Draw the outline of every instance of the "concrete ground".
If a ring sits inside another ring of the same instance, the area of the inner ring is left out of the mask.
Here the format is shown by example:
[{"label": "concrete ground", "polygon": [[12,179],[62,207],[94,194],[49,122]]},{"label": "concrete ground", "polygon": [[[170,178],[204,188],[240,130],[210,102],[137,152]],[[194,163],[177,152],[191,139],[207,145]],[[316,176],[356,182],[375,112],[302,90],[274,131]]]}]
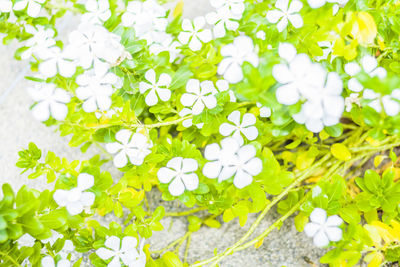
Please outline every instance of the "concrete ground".
[{"label": "concrete ground", "polygon": [[[29,67],[27,62],[19,62],[12,58],[17,45],[15,44],[6,47],[0,44],[0,61],[3,62],[0,75],[0,183],[10,183],[15,190],[25,184],[33,188],[42,189],[48,187],[44,176],[34,180],[28,180],[26,174],[20,176],[20,170],[15,165],[18,158],[17,152],[27,147],[29,142],[33,142],[46,153],[48,151],[53,151],[59,156],[72,160],[76,159],[81,160],[86,159],[99,152],[94,147],[84,154],[80,152],[79,148],[72,148],[68,146],[68,138],[62,137],[53,129],[47,127],[34,119],[29,110],[32,101],[26,89],[33,84],[23,78],[29,74]],[[318,266],[318,258],[323,255],[324,251],[314,247],[311,240],[302,233],[298,233],[294,227],[293,220],[289,219],[283,225],[279,231],[274,231],[264,240],[264,244],[259,249],[250,248],[234,254],[223,261],[220,266],[269,266],[273,267],[280,266],[311,266],[305,259],[309,259]],[[236,220],[222,225],[221,229],[213,229],[204,227],[199,231],[193,234],[191,245],[188,256],[190,262],[212,257],[214,248],[218,248],[218,253],[239,239],[249,227],[256,216],[251,216],[245,227],[241,228]],[[152,245],[152,249],[156,250],[161,248],[183,235],[186,231],[187,224],[184,219],[176,219],[173,223],[167,218],[162,221],[166,230],[155,234],[149,241]],[[207,0],[185,0],[184,16],[192,18],[199,15],[204,15],[210,8]],[[60,34],[63,38],[77,25],[73,17],[61,22]],[[261,233],[265,229],[277,218],[278,214],[272,214],[264,220],[256,232]],[[148,196],[153,207],[162,203],[159,192],[151,192]],[[117,181],[120,176],[119,172],[109,164],[106,169],[111,172]],[[181,209],[177,202],[165,204],[168,209]],[[107,221],[116,219],[108,216]]]}]

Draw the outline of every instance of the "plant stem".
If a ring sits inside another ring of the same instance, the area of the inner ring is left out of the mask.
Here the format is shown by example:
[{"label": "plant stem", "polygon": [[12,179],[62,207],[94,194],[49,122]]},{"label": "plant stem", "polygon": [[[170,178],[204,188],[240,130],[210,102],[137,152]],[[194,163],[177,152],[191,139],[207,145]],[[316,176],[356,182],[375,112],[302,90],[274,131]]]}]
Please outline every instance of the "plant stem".
[{"label": "plant stem", "polygon": [[302,203],[306,200],[306,196],[299,200],[297,204],[291,208],[286,214],[282,216],[269,227],[261,234],[252,240],[240,246],[236,249],[235,248],[235,252],[238,251],[245,249],[252,245],[256,244],[259,240],[263,239],[271,232],[280,225],[289,217],[298,210]]},{"label": "plant stem", "polygon": [[0,251],[0,254],[1,256],[6,258],[6,261],[8,261],[12,263],[13,264],[18,267],[22,267],[16,260],[4,252]]},{"label": "plant stem", "polygon": [[189,215],[197,212],[202,211],[207,209],[207,207],[197,207],[199,208],[195,208],[190,210],[179,212],[175,212],[165,213],[165,215],[164,217],[170,216],[168,217],[177,217]]},{"label": "plant stem", "polygon": [[191,233],[189,232],[188,231],[185,235],[177,239],[171,243],[166,247],[160,250],[154,251],[149,252],[152,254],[160,254],[169,249],[176,246],[178,244],[183,242]]},{"label": "plant stem", "polygon": [[184,256],[184,263],[188,261],[187,260],[190,244],[192,235],[189,235],[187,240]]},{"label": "plant stem", "polygon": [[247,232],[231,247],[227,249],[223,252],[219,254],[214,257],[209,259],[192,265],[193,267],[197,266],[201,266],[212,262],[217,258],[217,263],[227,256],[231,254],[238,247],[252,234],[271,208],[277,203],[285,196],[286,196],[288,192],[305,179],[311,174],[326,161],[332,156],[328,153],[317,163],[305,171],[290,185],[282,192],[269,203],[260,214]]}]

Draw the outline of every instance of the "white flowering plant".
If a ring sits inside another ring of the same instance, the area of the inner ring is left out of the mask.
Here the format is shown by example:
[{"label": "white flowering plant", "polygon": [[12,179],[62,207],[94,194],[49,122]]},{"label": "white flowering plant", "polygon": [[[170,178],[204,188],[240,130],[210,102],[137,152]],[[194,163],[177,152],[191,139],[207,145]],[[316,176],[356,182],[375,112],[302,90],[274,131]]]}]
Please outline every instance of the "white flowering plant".
[{"label": "white flowering plant", "polygon": [[[61,136],[69,136],[69,144],[85,152],[93,144],[103,152],[89,160],[80,162],[61,159],[50,151],[45,157],[33,143],[21,153],[17,165],[30,173],[29,178],[45,176],[54,189],[41,192],[23,186],[15,196],[9,185],[3,185],[3,198],[0,204],[0,265],[77,266],[89,263],[95,266],[215,266],[233,253],[254,246],[257,250],[270,232],[292,217],[297,230],[306,233],[318,247],[331,248],[319,261],[334,266],[353,266],[363,261],[372,266],[398,261],[400,256],[400,165],[396,154],[400,145],[400,65],[399,61],[400,5],[397,1],[251,0],[209,0],[213,10],[192,19],[182,16],[183,1],[172,7],[154,0],[134,1],[99,0],[75,1],[37,0],[22,1],[0,0],[0,29],[5,45],[15,39],[21,43],[15,54],[15,59],[30,60],[32,86],[27,90],[33,99],[32,116],[48,126],[56,127]],[[220,227],[222,223],[236,219],[244,227],[250,214],[258,216],[241,239],[207,259],[193,263],[188,254],[191,235],[202,227]],[[187,216],[188,232],[161,250],[151,250],[151,232],[163,230],[161,218]],[[163,205],[156,208],[149,205],[146,195],[157,192],[163,202],[177,201],[186,206],[186,210],[166,212]],[[275,209],[281,216],[258,236],[252,236],[262,220]],[[59,24],[68,20],[68,14],[80,23],[64,39],[59,36]],[[108,161],[123,174],[119,180],[99,168]],[[112,222],[106,227],[97,216],[109,216],[122,223]],[[182,258],[180,248],[186,240],[186,248]],[[30,245],[18,240],[28,237]]]}]

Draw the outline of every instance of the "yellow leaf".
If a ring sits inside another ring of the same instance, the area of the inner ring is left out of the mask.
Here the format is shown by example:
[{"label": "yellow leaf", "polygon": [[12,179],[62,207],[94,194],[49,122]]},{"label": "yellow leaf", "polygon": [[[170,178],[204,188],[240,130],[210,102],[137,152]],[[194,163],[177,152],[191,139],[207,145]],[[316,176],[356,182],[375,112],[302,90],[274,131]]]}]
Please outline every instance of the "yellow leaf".
[{"label": "yellow leaf", "polygon": [[374,165],[376,169],[381,163],[385,157],[386,156],[379,155],[375,157],[374,160]]},{"label": "yellow leaf", "polygon": [[379,146],[380,144],[380,142],[376,140],[371,137],[367,137],[366,140],[369,144],[375,147]]},{"label": "yellow leaf", "polygon": [[383,38],[379,37],[378,38],[378,42],[379,48],[380,50],[384,50],[386,47],[385,43]]},{"label": "yellow leaf", "polygon": [[175,9],[173,11],[173,18],[175,18],[182,14],[183,10],[184,3],[183,0],[180,0],[175,7]]},{"label": "yellow leaf", "polygon": [[371,239],[373,242],[375,246],[380,247],[381,245],[381,241],[382,241],[378,231],[374,226],[366,224],[365,226],[364,224],[364,229],[366,230],[368,235]]},{"label": "yellow leaf", "polygon": [[383,257],[382,253],[376,252],[374,252],[369,254],[370,256],[372,253],[371,259],[368,265],[368,267],[379,267],[381,264],[383,260],[384,256]]},{"label": "yellow leaf", "polygon": [[257,250],[263,243],[264,239],[260,239],[257,243],[256,242],[254,246]]},{"label": "yellow leaf", "polygon": [[281,155],[282,159],[288,162],[293,162],[295,157],[295,156],[292,152],[288,151],[283,151]]},{"label": "yellow leaf", "polygon": [[373,44],[377,34],[377,27],[373,17],[367,12],[361,11],[356,14],[356,18],[351,32],[352,36],[357,40],[360,45],[366,46],[372,44]]},{"label": "yellow leaf", "polygon": [[315,157],[309,157],[308,152],[303,152],[297,156],[296,161],[296,167],[300,170],[304,170],[311,166],[315,159]]},{"label": "yellow leaf", "polygon": [[321,140],[325,140],[325,139],[329,138],[329,136],[323,129],[319,134],[319,136]]},{"label": "yellow leaf", "polygon": [[351,159],[351,154],[347,147],[344,144],[340,143],[336,143],[331,146],[331,152],[334,157],[340,160],[346,161]]},{"label": "yellow leaf", "polygon": [[391,227],[379,221],[376,221],[372,222],[372,224],[377,230],[380,236],[384,241],[386,243],[390,243],[395,241],[395,237],[389,232],[393,229]]}]

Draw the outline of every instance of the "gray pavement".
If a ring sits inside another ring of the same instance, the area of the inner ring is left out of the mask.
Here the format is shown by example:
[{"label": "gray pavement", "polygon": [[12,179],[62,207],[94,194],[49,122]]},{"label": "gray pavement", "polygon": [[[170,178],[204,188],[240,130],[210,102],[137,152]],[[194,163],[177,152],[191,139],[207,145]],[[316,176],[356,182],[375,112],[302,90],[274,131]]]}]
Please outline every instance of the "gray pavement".
[{"label": "gray pavement", "polygon": [[[48,151],[53,151],[59,156],[72,160],[82,160],[87,159],[100,151],[94,148],[83,154],[78,148],[72,148],[68,146],[69,137],[60,137],[54,128],[50,128],[35,120],[29,110],[32,101],[26,90],[32,83],[23,78],[30,72],[27,62],[18,62],[13,57],[16,45],[6,46],[0,45],[0,60],[2,64],[0,74],[0,183],[10,183],[15,190],[25,184],[36,189],[52,188],[52,184],[47,186],[45,177],[40,177],[34,180],[28,180],[26,174],[20,175],[20,170],[15,165],[18,158],[18,151],[27,147],[29,142],[33,142],[46,153]],[[312,241],[303,234],[296,231],[292,219],[288,219],[279,231],[274,231],[264,240],[264,244],[259,249],[250,248],[234,254],[222,262],[221,266],[231,267],[242,266],[311,266],[304,260],[305,256],[318,265],[318,258],[324,254],[323,250],[317,249],[312,245]],[[188,256],[190,262],[212,257],[214,248],[218,247],[218,252],[222,252],[227,246],[232,244],[242,236],[254,220],[256,216],[250,216],[249,220],[245,227],[241,228],[236,220],[222,225],[221,229],[213,229],[205,227],[193,234],[191,245]],[[187,224],[184,219],[177,219],[172,222],[167,218],[162,221],[166,230],[155,234],[149,241],[154,250],[161,248],[186,233]],[[210,7],[207,0],[185,0],[184,17],[193,17],[206,14]],[[182,209],[178,202],[162,203],[160,193],[155,191],[147,194],[153,206],[164,205],[169,209]],[[266,228],[278,217],[276,213],[263,220],[256,234],[261,232]],[[77,22],[72,19],[66,25],[61,33],[64,38]],[[116,181],[121,174],[109,164],[105,168],[111,172]],[[117,219],[108,215],[104,222]]]}]

